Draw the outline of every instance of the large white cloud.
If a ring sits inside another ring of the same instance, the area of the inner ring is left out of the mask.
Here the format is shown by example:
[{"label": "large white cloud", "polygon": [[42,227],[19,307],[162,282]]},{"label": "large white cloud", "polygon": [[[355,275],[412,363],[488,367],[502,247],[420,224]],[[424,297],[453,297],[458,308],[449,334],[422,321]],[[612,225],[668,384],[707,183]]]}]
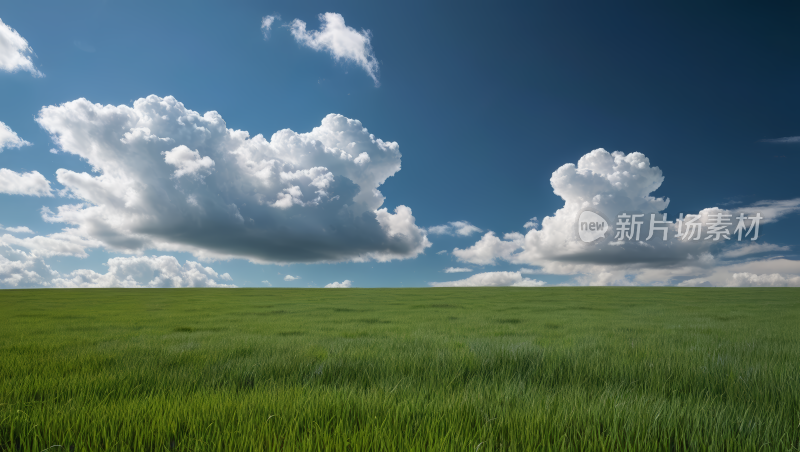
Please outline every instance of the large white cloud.
[{"label": "large white cloud", "polygon": [[[460,261],[480,265],[493,265],[502,261],[517,264],[538,266],[544,274],[575,275],[575,283],[598,285],[625,284],[671,284],[690,279],[713,285],[731,285],[733,280],[731,262],[756,253],[788,250],[776,245],[752,242],[752,234],[741,242],[733,234],[730,240],[706,240],[708,226],[716,214],[732,215],[731,233],[737,224],[735,218],[740,212],[749,215],[761,213],[761,225],[773,222],[786,215],[800,210],[800,199],[777,201],[764,201],[739,209],[726,210],[714,207],[699,211],[704,236],[698,241],[677,239],[678,225],[668,218],[667,229],[667,239],[663,240],[664,232],[655,231],[653,238],[648,241],[651,213],[657,221],[663,218],[661,212],[670,204],[668,199],[651,195],[665,179],[660,170],[641,153],[626,154],[598,149],[584,155],[576,164],[566,164],[556,170],[550,179],[554,192],[564,200],[564,206],[541,221],[541,226],[532,224],[526,234],[515,232],[505,234],[502,239],[490,231],[471,247],[453,250],[452,254]],[[598,214],[611,226],[604,237],[587,244],[579,238],[578,219],[586,209]],[[640,240],[615,240],[617,217],[622,214],[644,214]],[[739,273],[753,273],[756,277],[738,279],[758,282],[760,273],[739,268]]]},{"label": "large white cloud", "polygon": [[473,275],[468,278],[461,280],[445,282],[433,282],[429,284],[434,287],[472,287],[495,286],[532,287],[539,287],[546,284],[542,281],[523,277],[520,272],[511,272],[502,271],[498,272],[486,272]]},{"label": "large white cloud", "polygon": [[22,139],[8,126],[4,123],[0,121],[0,153],[3,149],[14,148],[19,148],[23,146],[31,145],[31,143],[27,141]]},{"label": "large white cloud", "polygon": [[424,230],[417,227],[410,208],[399,205],[393,213],[383,206],[384,198],[378,188],[400,169],[399,144],[374,137],[356,120],[333,114],[324,117],[320,126],[304,134],[285,129],[274,133],[269,140],[260,134],[252,137],[245,131],[229,129],[220,115],[212,111],[201,115],[171,97],[161,98],[154,95],[135,101],[133,107],[94,104],[84,99],[42,108],[36,119],[63,151],[85,158],[97,174],[80,173],[65,169],[57,170],[57,179],[78,203],[61,205],[55,213],[44,210],[45,220],[70,224],[77,235],[116,251],[139,254],[147,249],[190,252],[202,259],[246,258],[254,262],[267,263],[361,261],[373,259],[379,261],[415,257],[430,245]]},{"label": "large white cloud", "polygon": [[14,72],[20,70],[27,71],[37,77],[42,77],[45,75],[35,68],[31,58],[33,51],[26,40],[15,30],[6,24],[0,18],[0,70],[10,72]]},{"label": "large white cloud", "polygon": [[364,69],[378,86],[378,63],[371,46],[371,34],[369,30],[358,31],[346,25],[343,16],[337,13],[328,12],[319,15],[321,26],[320,30],[307,31],[305,22],[296,18],[291,24],[291,33],[298,42],[317,51],[327,51],[337,60],[343,60],[355,63]]},{"label": "large white cloud", "polygon": [[0,193],[20,195],[39,196],[44,196],[49,197],[53,196],[49,181],[43,175],[36,171],[24,173],[20,173],[4,168],[0,168]]}]

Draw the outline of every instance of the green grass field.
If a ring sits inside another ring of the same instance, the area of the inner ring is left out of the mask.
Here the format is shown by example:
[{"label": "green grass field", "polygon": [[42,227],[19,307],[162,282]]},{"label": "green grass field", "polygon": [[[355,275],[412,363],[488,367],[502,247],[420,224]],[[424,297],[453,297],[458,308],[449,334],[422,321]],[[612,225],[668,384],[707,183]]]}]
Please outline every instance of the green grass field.
[{"label": "green grass field", "polygon": [[482,289],[308,289],[24,290],[0,291],[0,451],[96,451],[393,450],[403,451],[594,450],[800,450],[800,289],[567,288],[488,288]]}]

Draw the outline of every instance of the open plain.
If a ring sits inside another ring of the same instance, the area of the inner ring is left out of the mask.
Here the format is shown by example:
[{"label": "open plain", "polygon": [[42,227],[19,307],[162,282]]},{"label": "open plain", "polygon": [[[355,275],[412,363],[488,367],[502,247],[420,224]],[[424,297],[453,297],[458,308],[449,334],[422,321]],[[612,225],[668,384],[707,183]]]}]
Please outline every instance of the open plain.
[{"label": "open plain", "polygon": [[791,289],[575,288],[479,288],[471,289],[167,289],[13,290],[0,292],[0,450],[229,451],[260,450],[457,451],[540,450],[798,450],[800,438],[800,290]]}]

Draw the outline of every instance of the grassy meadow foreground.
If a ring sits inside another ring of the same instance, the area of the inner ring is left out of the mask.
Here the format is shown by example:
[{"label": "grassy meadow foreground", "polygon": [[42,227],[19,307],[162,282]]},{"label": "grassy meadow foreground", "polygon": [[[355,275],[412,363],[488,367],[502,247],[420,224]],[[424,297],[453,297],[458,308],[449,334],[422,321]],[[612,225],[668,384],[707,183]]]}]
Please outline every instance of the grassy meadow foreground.
[{"label": "grassy meadow foreground", "polygon": [[298,450],[408,451],[589,450],[800,450],[800,289],[567,288],[488,288],[484,289],[308,289],[24,290],[0,291],[0,450],[11,451],[193,451]]}]

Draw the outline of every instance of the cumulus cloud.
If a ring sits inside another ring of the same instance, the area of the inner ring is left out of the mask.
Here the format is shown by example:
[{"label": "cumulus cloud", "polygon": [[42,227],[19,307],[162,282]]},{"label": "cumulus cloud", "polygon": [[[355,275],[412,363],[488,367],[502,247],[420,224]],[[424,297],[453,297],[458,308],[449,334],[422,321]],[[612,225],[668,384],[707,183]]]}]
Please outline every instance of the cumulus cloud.
[{"label": "cumulus cloud", "polygon": [[353,282],[349,280],[345,280],[340,283],[338,282],[333,282],[324,286],[326,288],[350,288]]},{"label": "cumulus cloud", "polygon": [[201,260],[243,258],[259,263],[328,262],[405,259],[415,257],[431,245],[424,230],[416,226],[410,207],[398,206],[391,212],[383,206],[384,198],[379,189],[385,180],[399,171],[401,156],[397,142],[386,142],[369,133],[359,121],[334,114],[326,116],[319,127],[302,134],[285,128],[268,138],[229,128],[218,112],[196,113],[172,97],[151,96],[135,101],[133,107],[93,104],[84,99],[42,108],[36,119],[51,135],[60,150],[84,158],[97,174],[60,169],[56,173],[58,182],[65,186],[64,194],[81,202],[59,206],[57,212],[42,210],[45,221],[65,223],[77,235],[115,252],[140,253],[148,249],[191,252]]},{"label": "cumulus cloud", "polygon": [[[789,214],[800,211],[800,199],[758,202],[750,206],[728,210],[713,207],[700,210],[698,223],[702,226],[703,237],[697,240],[678,237],[679,229],[685,233],[686,228],[669,218],[667,224],[651,223],[653,219],[662,220],[670,199],[651,195],[665,180],[661,170],[640,153],[625,154],[597,149],[583,156],[576,164],[565,164],[552,174],[551,183],[555,194],[564,199],[564,206],[542,220],[540,227],[530,227],[525,235],[515,232],[504,234],[502,239],[490,231],[473,245],[464,249],[455,248],[452,253],[459,261],[479,265],[493,265],[500,261],[523,265],[536,265],[544,274],[575,275],[575,283],[590,285],[674,284],[692,277],[714,285],[727,285],[733,270],[719,260],[737,258],[756,253],[785,250],[785,248],[767,244],[752,244],[753,233],[740,242],[734,233],[729,240],[707,240],[710,225],[719,214],[731,215],[731,233],[737,224],[735,218],[741,213],[750,216],[760,212],[762,225],[776,221]],[[587,209],[608,223],[609,231],[598,240],[586,243],[579,238],[578,218]],[[642,215],[640,240],[616,237],[616,226],[618,214]],[[650,226],[663,227],[665,231],[653,230],[654,235],[649,241]],[[759,275],[766,272],[739,270]]]},{"label": "cumulus cloud", "polygon": [[523,238],[522,234],[516,233],[512,233],[506,234],[502,240],[495,236],[494,232],[489,231],[476,243],[472,246],[466,249],[455,248],[452,253],[461,261],[479,265],[494,265],[497,260],[511,260],[511,255],[522,246]]},{"label": "cumulus cloud", "polygon": [[[761,274],[761,275],[744,272],[733,274],[720,285],[722,287],[800,287],[800,276],[794,275],[784,275],[776,273],[772,274]],[[697,278],[680,283],[679,286],[684,287],[712,287],[715,285],[704,278]]]},{"label": "cumulus cloud", "polygon": [[482,232],[483,230],[465,221],[454,221],[447,224],[435,226],[427,228],[427,233],[431,235],[448,235],[469,236],[473,234]]},{"label": "cumulus cloud", "polygon": [[295,281],[300,279],[302,278],[298,276],[286,275],[283,279],[283,280],[288,282]]},{"label": "cumulus cloud", "polygon": [[132,257],[120,257],[109,259],[107,263],[108,272],[101,274],[91,270],[76,270],[63,277],[54,278],[51,286],[63,288],[85,288],[108,287],[141,288],[218,287],[235,287],[234,285],[218,284],[215,279],[231,280],[230,274],[220,275],[210,267],[205,267],[198,262],[186,261],[182,266],[174,256],[136,256]]},{"label": "cumulus cloud", "polygon": [[20,173],[4,168],[0,168],[0,193],[19,195],[38,196],[52,197],[53,196],[49,181],[43,175],[36,171],[24,173]]},{"label": "cumulus cloud", "polygon": [[267,15],[262,18],[261,25],[261,29],[265,40],[269,38],[269,33],[273,24],[276,19],[280,19],[280,16],[276,15]]},{"label": "cumulus cloud", "polygon": [[297,42],[318,51],[327,51],[336,60],[345,60],[356,64],[363,68],[374,81],[375,86],[379,86],[378,75],[378,64],[371,46],[371,34],[369,30],[358,31],[352,27],[346,26],[343,16],[337,13],[328,12],[319,15],[321,26],[320,30],[307,31],[305,22],[296,18],[290,25],[291,32]]},{"label": "cumulus cloud", "polygon": [[201,157],[198,151],[194,151],[183,145],[181,145],[169,151],[163,151],[164,158],[165,162],[177,168],[172,175],[175,177],[188,176],[201,176],[210,174],[213,169],[215,163],[209,156]]},{"label": "cumulus cloud", "polygon": [[36,77],[42,77],[45,75],[35,68],[31,59],[33,51],[26,40],[15,30],[6,24],[0,18],[0,70],[11,72],[15,72],[19,70],[27,71]]},{"label": "cumulus cloud", "polygon": [[471,287],[494,286],[534,287],[539,287],[545,285],[545,282],[523,277],[520,272],[486,272],[473,275],[468,278],[462,280],[445,282],[433,282],[429,284],[434,287]]},{"label": "cumulus cloud", "polygon": [[78,269],[62,276],[46,264],[43,258],[33,253],[19,250],[6,243],[0,242],[0,288],[52,287],[56,288],[125,287],[131,288],[152,287],[236,287],[232,285],[218,284],[215,279],[230,280],[231,276],[227,273],[220,275],[213,268],[203,266],[197,262],[187,261],[182,265],[172,256],[146,256],[110,258],[107,262],[108,270],[105,274],[86,269]]},{"label": "cumulus cloud", "polygon": [[766,274],[758,275],[750,273],[737,273],[732,276],[732,280],[729,286],[742,287],[800,287],[800,276],[787,276],[779,274]]},{"label": "cumulus cloud", "polygon": [[41,258],[47,258],[55,256],[59,256],[88,257],[86,250],[100,246],[100,242],[93,240],[86,239],[80,236],[75,229],[66,229],[60,232],[43,236],[37,236],[20,238],[7,234],[0,235],[0,243],[19,248],[25,248],[34,256]]},{"label": "cumulus cloud", "polygon": [[523,227],[526,229],[538,229],[540,226],[540,224],[537,218],[538,217],[532,217],[529,221],[525,223]]},{"label": "cumulus cloud", "polygon": [[31,145],[31,143],[27,141],[22,139],[8,126],[4,123],[0,121],[0,153],[3,149],[18,148],[25,146]]},{"label": "cumulus cloud", "polygon": [[11,227],[3,228],[7,231],[13,233],[32,234],[35,232],[26,226],[19,226],[17,227]]},{"label": "cumulus cloud", "polygon": [[800,136],[792,136],[788,137],[785,137],[773,139],[765,139],[761,140],[762,142],[776,144],[796,144],[800,143]]},{"label": "cumulus cloud", "polygon": [[696,277],[679,282],[678,286],[689,287],[715,286],[720,287],[796,287],[800,281],[800,261],[781,258],[772,258],[770,259],[753,260],[717,266],[701,273],[701,277]]},{"label": "cumulus cloud", "polygon": [[459,267],[450,267],[444,270],[445,273],[455,273],[472,272],[473,270],[469,268]]},{"label": "cumulus cloud", "polygon": [[21,288],[50,286],[53,279],[58,277],[58,273],[50,268],[41,257],[37,257],[32,253],[23,251],[1,241],[0,242],[0,288]]}]

